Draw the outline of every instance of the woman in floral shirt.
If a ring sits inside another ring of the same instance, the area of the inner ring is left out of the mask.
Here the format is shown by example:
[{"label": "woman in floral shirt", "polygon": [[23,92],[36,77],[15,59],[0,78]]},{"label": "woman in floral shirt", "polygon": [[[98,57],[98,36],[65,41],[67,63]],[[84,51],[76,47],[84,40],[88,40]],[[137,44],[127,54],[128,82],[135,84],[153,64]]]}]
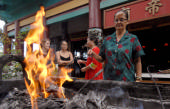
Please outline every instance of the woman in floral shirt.
[{"label": "woman in floral shirt", "polygon": [[107,80],[127,81],[135,81],[135,72],[136,74],[136,80],[139,81],[142,79],[142,71],[141,56],[144,55],[144,52],[138,39],[136,35],[130,34],[126,29],[126,27],[128,23],[128,15],[127,11],[121,10],[116,13],[114,19],[116,32],[106,37],[103,42],[99,55],[98,55],[91,50],[87,51],[89,55],[93,55],[94,58],[100,62],[101,62],[105,61],[104,74],[104,79]]}]

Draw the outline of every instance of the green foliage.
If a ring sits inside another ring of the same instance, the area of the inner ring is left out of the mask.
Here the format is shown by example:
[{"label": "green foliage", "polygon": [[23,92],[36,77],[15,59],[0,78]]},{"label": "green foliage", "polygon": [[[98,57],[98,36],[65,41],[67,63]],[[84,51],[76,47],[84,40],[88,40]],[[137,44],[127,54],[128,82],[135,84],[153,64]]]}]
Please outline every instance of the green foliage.
[{"label": "green foliage", "polygon": [[[22,65],[21,67],[20,63],[13,61],[8,63],[3,67],[2,75],[2,79],[23,79]],[[23,41],[26,36],[28,33],[28,31],[23,31],[25,32],[19,32],[18,36],[15,38],[18,40],[13,43],[14,48],[13,46],[11,50],[11,48],[6,48],[6,51],[10,54],[21,54],[22,50],[21,52],[21,49],[16,49],[16,48],[18,45],[17,41],[18,41]],[[3,45],[7,44],[5,45],[11,45],[12,41],[11,40],[7,35],[7,34],[1,32],[3,31],[0,31],[0,40],[3,44]],[[1,56],[4,54],[0,54]]]},{"label": "green foliage", "polygon": [[29,31],[28,32],[28,28],[27,31],[19,32],[18,36],[16,38],[24,40],[24,39],[27,35]]},{"label": "green foliage", "polygon": [[13,78],[18,79],[22,79],[23,75],[22,69],[23,71],[21,64],[19,62],[13,61],[8,63],[3,67],[2,74],[2,79],[15,79]]},{"label": "green foliage", "polygon": [[[19,32],[16,38],[14,39],[18,39],[14,41],[16,42],[13,43],[13,46],[16,46],[11,48],[13,49],[7,48],[6,47],[6,51],[10,54],[20,54],[21,52],[20,48],[19,50],[15,48],[18,46],[19,46],[17,42],[18,41],[19,41],[19,42],[24,40],[24,39],[28,33],[28,31],[22,31],[24,32]],[[0,31],[0,40],[3,44],[3,45],[7,44],[5,45],[10,45],[12,43],[11,39],[7,36],[7,34],[1,32],[3,31]]]}]

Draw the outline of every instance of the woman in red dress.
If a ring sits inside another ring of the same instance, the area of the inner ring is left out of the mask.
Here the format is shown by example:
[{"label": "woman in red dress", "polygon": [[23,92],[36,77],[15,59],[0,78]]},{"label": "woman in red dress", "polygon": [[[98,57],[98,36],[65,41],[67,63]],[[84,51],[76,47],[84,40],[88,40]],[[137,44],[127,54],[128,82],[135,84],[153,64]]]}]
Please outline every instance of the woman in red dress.
[{"label": "woman in red dress", "polygon": [[[94,77],[96,73],[100,71],[102,68],[102,63],[98,62],[95,58],[89,56],[87,59],[87,61],[79,60],[78,61],[79,64],[84,63],[82,64],[86,64],[86,67],[81,68],[82,73],[83,72],[86,72],[85,77],[85,79],[90,79]],[[91,36],[87,38],[87,46],[91,49],[97,54],[99,54],[100,50],[97,46],[98,40],[96,37],[97,36]],[[96,80],[103,80],[103,72],[100,74],[95,78],[93,79]]]}]

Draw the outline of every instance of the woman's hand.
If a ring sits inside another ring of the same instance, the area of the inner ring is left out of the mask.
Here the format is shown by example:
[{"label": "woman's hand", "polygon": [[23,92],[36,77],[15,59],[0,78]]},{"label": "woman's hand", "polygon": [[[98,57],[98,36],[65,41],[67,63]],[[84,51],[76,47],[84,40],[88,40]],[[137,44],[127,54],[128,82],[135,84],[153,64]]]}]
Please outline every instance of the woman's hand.
[{"label": "woman's hand", "polygon": [[87,54],[90,56],[94,55],[94,51],[91,49],[89,50],[88,50]]},{"label": "woman's hand", "polygon": [[89,56],[93,56],[97,61],[102,62],[104,61],[102,57],[97,54],[91,49],[90,50],[89,49],[87,53]]},{"label": "woman's hand", "polygon": [[80,64],[82,63],[82,60],[77,60],[77,63]]},{"label": "woman's hand", "polygon": [[[141,75],[143,74],[137,73],[136,80],[136,82],[141,82],[142,80],[142,76]],[[138,76],[139,75],[141,76]]]},{"label": "woman's hand", "polygon": [[142,80],[136,80],[136,82],[142,82]]},{"label": "woman's hand", "polygon": [[142,79],[136,79],[136,82],[142,82]]},{"label": "woman's hand", "polygon": [[60,61],[59,64],[62,65],[66,65],[68,64],[64,61]]},{"label": "woman's hand", "polygon": [[82,69],[81,67],[81,72],[85,72],[86,70],[86,68],[84,66]]}]

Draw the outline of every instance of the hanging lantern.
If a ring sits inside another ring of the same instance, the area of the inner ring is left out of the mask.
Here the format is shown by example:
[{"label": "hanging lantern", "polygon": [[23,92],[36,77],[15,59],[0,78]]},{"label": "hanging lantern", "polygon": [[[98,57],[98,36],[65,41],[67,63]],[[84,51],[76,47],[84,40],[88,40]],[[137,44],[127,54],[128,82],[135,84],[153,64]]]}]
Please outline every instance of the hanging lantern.
[{"label": "hanging lantern", "polygon": [[145,49],[146,47],[147,46],[143,46],[141,47]]},{"label": "hanging lantern", "polygon": [[155,49],[154,47],[153,51],[157,51],[156,47]]},{"label": "hanging lantern", "polygon": [[164,46],[168,46],[168,43],[165,43]]}]

